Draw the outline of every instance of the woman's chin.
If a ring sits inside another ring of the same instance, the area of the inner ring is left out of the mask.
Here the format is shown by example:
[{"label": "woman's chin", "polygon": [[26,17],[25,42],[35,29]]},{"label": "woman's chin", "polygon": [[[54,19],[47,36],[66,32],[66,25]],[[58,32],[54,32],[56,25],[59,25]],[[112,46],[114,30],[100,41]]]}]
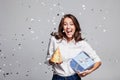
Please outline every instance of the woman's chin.
[{"label": "woman's chin", "polygon": [[72,38],[72,35],[67,35],[68,38]]}]

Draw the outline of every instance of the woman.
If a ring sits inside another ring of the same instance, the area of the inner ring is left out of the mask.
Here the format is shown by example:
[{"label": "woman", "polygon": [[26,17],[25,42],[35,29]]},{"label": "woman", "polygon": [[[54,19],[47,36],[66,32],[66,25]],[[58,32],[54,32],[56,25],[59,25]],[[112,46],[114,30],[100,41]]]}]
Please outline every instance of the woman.
[{"label": "woman", "polygon": [[[75,16],[74,16],[71,14],[68,14],[64,15],[60,22],[59,26],[58,31],[57,33],[52,33],[52,36],[50,40],[49,47],[48,45],[48,50],[47,61],[49,65],[52,65],[53,69],[53,75],[52,80],[81,80],[81,77],[83,77],[89,74],[95,70],[101,65],[101,61],[97,54],[96,53],[91,47],[81,36],[81,29],[78,21]],[[75,72],[70,66],[70,62],[71,58],[75,57],[80,51],[84,51],[93,59],[95,63],[91,69],[90,67],[90,69],[83,72]],[[58,63],[55,63],[50,60],[52,58],[53,54],[56,50],[58,48],[59,48],[62,58],[62,62]]]}]

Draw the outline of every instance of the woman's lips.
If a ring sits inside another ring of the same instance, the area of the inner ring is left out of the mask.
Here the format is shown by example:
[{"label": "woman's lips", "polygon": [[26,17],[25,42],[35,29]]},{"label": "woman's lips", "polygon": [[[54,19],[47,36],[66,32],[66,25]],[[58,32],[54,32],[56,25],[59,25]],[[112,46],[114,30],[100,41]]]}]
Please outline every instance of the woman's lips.
[{"label": "woman's lips", "polygon": [[73,31],[71,30],[66,30],[67,33],[71,33]]},{"label": "woman's lips", "polygon": [[72,35],[73,30],[66,30],[66,35]]}]

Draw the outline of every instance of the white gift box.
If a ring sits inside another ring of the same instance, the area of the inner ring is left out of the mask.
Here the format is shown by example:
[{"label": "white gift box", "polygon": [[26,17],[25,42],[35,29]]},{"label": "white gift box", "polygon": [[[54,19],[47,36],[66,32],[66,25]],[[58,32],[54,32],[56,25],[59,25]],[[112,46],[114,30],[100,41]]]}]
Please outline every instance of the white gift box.
[{"label": "white gift box", "polygon": [[90,68],[94,65],[94,60],[85,52],[83,51],[81,52],[75,57],[70,61],[70,65],[72,69],[76,72],[80,71],[81,72],[86,70]]}]

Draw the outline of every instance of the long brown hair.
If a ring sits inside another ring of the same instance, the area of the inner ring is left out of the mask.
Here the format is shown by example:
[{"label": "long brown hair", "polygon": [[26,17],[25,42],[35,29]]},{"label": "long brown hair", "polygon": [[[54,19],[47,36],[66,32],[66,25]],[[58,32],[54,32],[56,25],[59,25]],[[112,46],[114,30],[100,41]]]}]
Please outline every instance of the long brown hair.
[{"label": "long brown hair", "polygon": [[76,29],[74,34],[73,37],[75,39],[75,43],[76,42],[83,40],[83,38],[81,36],[81,30],[80,25],[78,21],[75,16],[74,16],[71,14],[65,14],[62,18],[59,25],[58,30],[58,32],[57,33],[53,33],[50,35],[54,35],[56,39],[64,39],[62,38],[66,36],[66,35],[63,31],[63,29],[64,19],[68,17],[68,18],[72,19],[72,20],[74,24]]}]

